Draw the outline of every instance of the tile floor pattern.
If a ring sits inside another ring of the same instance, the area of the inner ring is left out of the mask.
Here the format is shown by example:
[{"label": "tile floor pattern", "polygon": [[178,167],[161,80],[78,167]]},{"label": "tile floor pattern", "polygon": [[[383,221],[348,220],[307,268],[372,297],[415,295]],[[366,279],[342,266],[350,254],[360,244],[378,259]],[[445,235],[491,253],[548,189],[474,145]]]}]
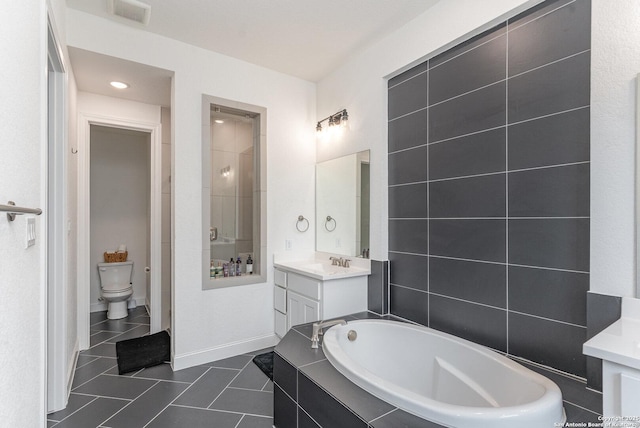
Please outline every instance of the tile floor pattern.
[{"label": "tile floor pattern", "polygon": [[253,356],[270,350],[262,350],[174,372],[165,364],[118,376],[115,348],[116,341],[142,336],[149,333],[149,317],[143,307],[129,311],[129,316],[121,320],[106,320],[106,312],[91,313],[91,348],[80,353],[67,409],[48,415],[48,427],[65,428],[148,428],[182,427],[197,428],[204,427],[229,428],[271,428],[273,423],[273,384],[252,362]]}]

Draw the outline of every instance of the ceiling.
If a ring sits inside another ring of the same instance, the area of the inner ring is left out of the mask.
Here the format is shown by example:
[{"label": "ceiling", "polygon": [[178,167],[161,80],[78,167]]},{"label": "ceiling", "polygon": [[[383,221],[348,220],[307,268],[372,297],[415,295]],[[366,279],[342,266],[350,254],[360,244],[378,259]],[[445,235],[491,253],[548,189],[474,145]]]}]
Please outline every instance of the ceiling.
[{"label": "ceiling", "polygon": [[[123,99],[168,107],[171,105],[171,80],[174,72],[122,59],[104,55],[68,46],[69,56],[73,69],[76,83],[78,90]],[[124,90],[114,88],[108,83],[115,80],[126,83],[130,86]]]},{"label": "ceiling", "polygon": [[[149,26],[108,14],[107,0],[67,0],[68,7],[168,37],[313,82],[319,81],[355,53],[405,24],[435,4],[439,0],[139,0],[152,6]],[[76,76],[84,80],[92,79],[84,74],[100,72],[107,65],[109,57],[101,59],[95,54],[85,56],[86,51],[75,50],[70,56]],[[81,61],[83,65],[78,70],[75,63]],[[95,61],[100,62],[100,67],[90,64]]]}]

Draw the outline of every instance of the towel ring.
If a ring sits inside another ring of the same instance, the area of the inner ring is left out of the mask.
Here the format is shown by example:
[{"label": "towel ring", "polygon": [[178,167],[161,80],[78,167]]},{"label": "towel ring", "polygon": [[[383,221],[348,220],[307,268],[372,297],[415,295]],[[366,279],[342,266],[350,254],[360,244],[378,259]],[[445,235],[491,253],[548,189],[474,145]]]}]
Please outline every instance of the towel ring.
[{"label": "towel ring", "polygon": [[[326,219],[324,226],[327,231],[332,232],[336,229],[337,225],[336,220],[330,216],[327,216]],[[331,228],[329,228],[328,224],[330,223],[333,222],[333,227]]]},{"label": "towel ring", "polygon": [[[309,227],[309,221],[303,215],[299,215],[297,221],[296,225],[296,229],[300,232],[304,232],[303,233],[307,231]],[[303,223],[303,228],[300,227],[300,223]],[[305,227],[303,222],[306,222],[306,227]]]}]

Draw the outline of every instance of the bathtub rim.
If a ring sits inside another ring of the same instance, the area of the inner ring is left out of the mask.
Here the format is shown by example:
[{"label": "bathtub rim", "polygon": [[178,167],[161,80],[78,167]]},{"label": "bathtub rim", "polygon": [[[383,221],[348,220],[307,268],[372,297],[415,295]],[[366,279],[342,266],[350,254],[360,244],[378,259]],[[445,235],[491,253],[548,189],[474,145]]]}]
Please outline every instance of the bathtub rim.
[{"label": "bathtub rim", "polygon": [[[487,347],[453,335],[428,327],[401,321],[378,319],[362,319],[350,321],[345,325],[336,325],[326,330],[322,343],[322,349],[326,358],[335,369],[350,381],[374,396],[418,417],[426,419],[425,415],[421,414],[412,407],[423,407],[423,403],[431,404],[438,409],[438,414],[443,414],[450,418],[465,420],[472,416],[476,421],[495,420],[497,413],[505,413],[511,409],[512,413],[499,419],[506,421],[523,416],[539,409],[539,407],[550,408],[556,405],[557,401],[561,402],[562,418],[558,423],[566,423],[566,414],[562,399],[562,394],[557,384],[548,378],[530,369],[500,353]],[[353,361],[339,345],[337,337],[340,331],[348,332],[350,326],[357,325],[361,323],[395,325],[399,327],[418,331],[423,334],[431,334],[471,349],[471,351],[481,353],[483,356],[499,362],[516,371],[543,387],[544,392],[540,398],[530,402],[513,406],[487,407],[462,406],[443,402],[424,396],[387,381],[358,365],[355,370],[351,370],[339,361],[339,356],[344,356],[346,361]],[[400,392],[412,406],[400,404],[396,401],[396,394],[389,391]],[[449,420],[433,420],[433,422],[448,424]],[[378,382],[369,381],[365,379],[374,379]],[[324,345],[328,343],[329,349]],[[429,418],[437,416],[428,415]]]}]

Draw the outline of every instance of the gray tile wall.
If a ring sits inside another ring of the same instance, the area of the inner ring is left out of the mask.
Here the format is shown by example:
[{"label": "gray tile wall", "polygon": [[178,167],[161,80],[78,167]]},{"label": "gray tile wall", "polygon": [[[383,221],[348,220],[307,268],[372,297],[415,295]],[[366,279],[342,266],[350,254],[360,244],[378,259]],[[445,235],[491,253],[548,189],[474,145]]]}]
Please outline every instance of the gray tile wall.
[{"label": "gray tile wall", "polygon": [[587,337],[586,303],[589,284],[589,200],[590,0],[563,0],[546,2],[388,81],[389,242],[390,313],[486,345],[501,351],[581,376],[586,377],[586,361],[581,348]]},{"label": "gray tile wall", "polygon": [[371,260],[371,274],[368,278],[368,310],[380,315],[386,314],[389,312],[388,299],[388,261],[381,261]]}]

